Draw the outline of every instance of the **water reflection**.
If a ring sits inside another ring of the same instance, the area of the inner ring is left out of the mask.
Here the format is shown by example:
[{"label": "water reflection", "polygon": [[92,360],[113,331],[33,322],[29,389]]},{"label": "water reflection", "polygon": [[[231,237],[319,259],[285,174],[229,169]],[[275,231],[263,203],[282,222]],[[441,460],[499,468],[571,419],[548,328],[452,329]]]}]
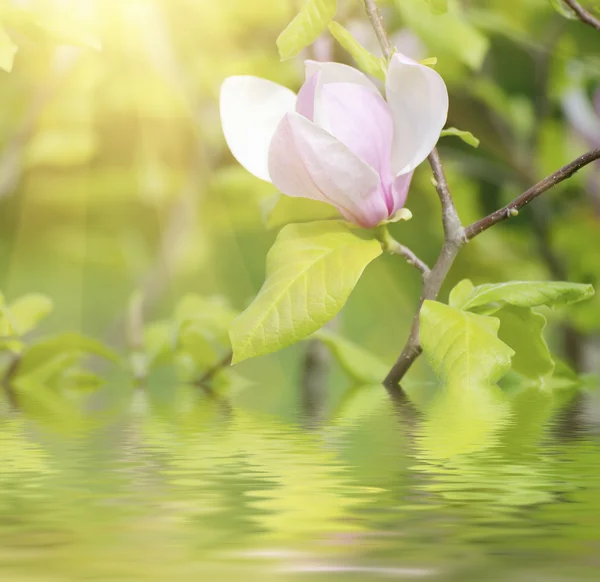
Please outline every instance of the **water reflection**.
[{"label": "water reflection", "polygon": [[216,403],[204,399],[167,415],[140,406],[109,420],[81,415],[73,425],[77,430],[58,432],[50,424],[13,414],[0,418],[0,581],[118,581],[280,579],[296,578],[366,580],[385,578],[446,580],[517,580],[521,579],[588,580],[598,571],[600,500],[600,438],[585,416],[590,396],[573,389],[542,391],[533,386],[455,394],[441,389],[413,391],[392,403],[380,386],[355,388],[320,428],[307,431],[302,418],[294,425],[268,415],[235,408],[226,412]]}]

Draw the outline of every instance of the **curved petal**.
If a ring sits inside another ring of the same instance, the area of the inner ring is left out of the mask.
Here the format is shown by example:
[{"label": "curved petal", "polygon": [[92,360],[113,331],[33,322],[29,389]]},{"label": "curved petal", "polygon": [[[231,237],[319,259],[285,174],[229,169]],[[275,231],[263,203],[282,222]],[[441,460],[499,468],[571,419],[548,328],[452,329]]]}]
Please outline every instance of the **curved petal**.
[{"label": "curved petal", "polygon": [[297,98],[296,107],[296,111],[308,119],[312,121],[314,120],[314,116],[315,100],[321,74],[319,73],[315,73],[306,79],[299,92]]},{"label": "curved petal", "polygon": [[221,87],[220,98],[220,112],[223,131],[227,143],[233,155],[244,168],[259,178],[270,182],[268,170],[268,150],[273,135],[284,114],[295,109],[296,95],[290,90],[269,80],[251,76],[234,76],[226,79]]},{"label": "curved petal", "polygon": [[351,151],[377,171],[384,183],[390,184],[392,180],[390,168],[390,160],[393,135],[393,120],[389,106],[378,92],[374,92],[360,85],[348,83],[332,83],[323,85],[321,91],[320,108],[321,117],[319,125],[348,147]]},{"label": "curved petal", "polygon": [[421,65],[396,52],[390,62],[386,84],[386,95],[394,120],[394,134],[391,169],[394,174],[404,174],[412,170],[426,158],[435,146],[447,118],[449,102],[446,85],[440,75],[429,67]]},{"label": "curved petal", "polygon": [[284,194],[294,197],[302,197],[323,201],[335,206],[347,219],[362,227],[372,227],[388,217],[388,210],[380,193],[380,178],[375,170],[359,158],[333,136],[298,113],[293,112],[285,115],[278,127],[272,140],[269,153],[269,171],[274,185]]},{"label": "curved petal", "polygon": [[406,201],[414,172],[411,171],[407,174],[399,175],[394,179],[391,190],[392,192],[393,205],[390,214],[391,217],[399,210],[405,206]]},{"label": "curved petal", "polygon": [[328,83],[352,83],[366,87],[376,92],[379,92],[376,86],[367,76],[357,69],[343,64],[332,62],[322,62],[310,60],[306,60],[305,65],[306,79],[308,79],[317,73],[321,73],[321,81],[323,84]]},{"label": "curved petal", "polygon": [[363,87],[370,90],[374,94],[380,95],[379,91],[373,82],[364,74],[357,69],[346,65],[332,62],[322,62],[306,60],[305,65],[307,84],[311,79],[315,80],[313,88],[313,97],[314,101],[313,110],[313,115],[309,118],[322,127],[321,104],[322,88],[326,85],[332,83],[345,83]]}]

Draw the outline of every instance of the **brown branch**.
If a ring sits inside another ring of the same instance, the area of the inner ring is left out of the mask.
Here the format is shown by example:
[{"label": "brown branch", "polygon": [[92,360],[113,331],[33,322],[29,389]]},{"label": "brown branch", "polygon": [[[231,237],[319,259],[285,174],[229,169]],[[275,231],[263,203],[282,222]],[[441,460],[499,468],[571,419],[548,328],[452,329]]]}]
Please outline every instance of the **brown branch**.
[{"label": "brown branch", "polygon": [[199,378],[193,382],[193,384],[204,389],[206,392],[207,388],[212,392],[212,389],[210,389],[209,384],[218,373],[230,365],[233,357],[233,352],[229,351],[225,356],[214,365],[210,368]]},{"label": "brown branch", "polygon": [[[429,161],[434,177],[435,186],[441,203],[445,240],[439,256],[433,268],[428,273],[422,270],[424,283],[421,296],[408,339],[401,354],[384,381],[384,385],[389,388],[397,385],[422,351],[419,340],[419,333],[420,311],[425,300],[436,299],[443,283],[460,249],[467,241],[466,237],[452,198],[440,158],[436,148],[429,155]],[[384,54],[388,58],[394,53],[385,29],[382,19],[374,0],[364,0],[365,7]],[[407,253],[401,251],[402,256],[406,258]]]},{"label": "brown branch", "polygon": [[591,26],[596,29],[600,31],[600,19],[596,17],[582,7],[577,0],[563,0],[566,5],[570,8],[580,21]]},{"label": "brown branch", "polygon": [[554,186],[569,178],[585,166],[594,161],[600,159],[600,149],[595,149],[588,152],[555,172],[530,188],[507,205],[484,218],[468,226],[465,230],[467,240],[471,240],[476,236],[498,223],[511,217],[518,215],[519,210],[533,200]]},{"label": "brown branch", "polygon": [[383,53],[388,60],[393,54],[394,50],[387,35],[383,21],[375,0],[364,0],[364,3],[367,14],[377,37]]},{"label": "brown branch", "polygon": [[378,235],[379,239],[382,244],[383,250],[403,257],[407,262],[410,265],[419,270],[424,279],[428,277],[430,273],[430,267],[423,261],[410,249],[393,238],[385,226],[379,230]]},{"label": "brown branch", "polygon": [[444,170],[436,147],[434,148],[428,158],[434,177],[434,182],[442,207],[442,218],[446,240],[453,240],[458,241],[464,239],[464,232],[450,192]]},{"label": "brown branch", "polygon": [[[443,283],[461,248],[469,241],[492,226],[510,217],[518,214],[519,209],[554,186],[567,179],[586,165],[600,158],[600,149],[588,152],[532,187],[503,208],[476,222],[464,229],[461,223],[452,198],[438,152],[435,148],[428,158],[434,175],[434,182],[442,207],[442,217],[444,229],[444,243],[436,263],[429,273],[425,274],[422,293],[416,313],[414,317],[409,337],[399,357],[384,381],[384,385],[388,388],[397,386],[413,363],[423,351],[419,341],[420,311],[425,300],[436,300]],[[385,56],[389,58],[393,52],[380,15],[374,0],[363,0],[367,13]],[[564,0],[577,12],[574,6],[578,6],[574,0]],[[403,249],[399,254],[406,257],[406,253]]]}]

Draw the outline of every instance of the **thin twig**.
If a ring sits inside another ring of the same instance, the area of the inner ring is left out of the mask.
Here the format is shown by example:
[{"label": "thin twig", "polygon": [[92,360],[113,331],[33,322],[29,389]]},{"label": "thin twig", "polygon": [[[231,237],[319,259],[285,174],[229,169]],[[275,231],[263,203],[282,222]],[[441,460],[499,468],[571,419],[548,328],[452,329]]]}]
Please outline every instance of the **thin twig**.
[{"label": "thin twig", "polygon": [[600,149],[594,149],[579,157],[536,184],[530,188],[506,206],[496,211],[484,218],[472,224],[465,229],[467,240],[471,240],[476,236],[498,223],[511,217],[518,215],[519,210],[533,200],[554,186],[569,178],[585,166],[594,161],[600,159]]},{"label": "thin twig", "polygon": [[386,227],[383,227],[378,234],[384,250],[397,255],[401,256],[406,260],[408,264],[419,270],[424,279],[428,277],[430,273],[430,267],[422,260],[410,249],[393,238]]},{"label": "thin twig", "polygon": [[376,34],[384,56],[389,59],[393,53],[393,48],[387,35],[383,21],[375,0],[364,0],[364,3],[367,14],[374,30]]},{"label": "thin twig", "polygon": [[600,31],[600,19],[596,17],[582,7],[577,0],[563,0],[566,5],[570,8],[580,21],[591,26],[596,29]]},{"label": "thin twig", "polygon": [[[442,207],[442,215],[445,237],[440,254],[433,268],[424,278],[423,290],[413,321],[410,334],[401,354],[384,381],[386,388],[396,387],[422,351],[419,339],[420,313],[423,303],[427,300],[436,300],[442,285],[461,248],[469,241],[492,226],[510,217],[518,214],[519,209],[552,187],[565,180],[589,163],[600,158],[600,149],[588,152],[532,187],[503,208],[463,229],[454,204],[437,150],[435,148],[428,158],[434,175],[434,182]],[[391,45],[386,33],[381,16],[378,11],[374,0],[364,0],[365,7],[384,54],[389,58],[392,53]]]},{"label": "thin twig", "polygon": [[233,352],[229,351],[225,356],[214,365],[205,372],[201,377],[194,381],[194,385],[198,386],[204,389],[209,386],[210,383],[217,374],[225,368],[230,365],[233,357]]}]

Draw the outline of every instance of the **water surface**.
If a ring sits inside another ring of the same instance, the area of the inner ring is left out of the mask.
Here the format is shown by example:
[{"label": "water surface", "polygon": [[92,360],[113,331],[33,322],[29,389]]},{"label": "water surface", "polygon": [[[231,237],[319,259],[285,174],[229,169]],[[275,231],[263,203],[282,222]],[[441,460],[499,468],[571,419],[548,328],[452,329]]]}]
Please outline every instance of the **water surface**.
[{"label": "water surface", "polygon": [[254,411],[224,407],[204,399],[178,413],[163,414],[143,407],[104,418],[94,413],[79,417],[37,418],[11,413],[0,417],[0,581],[12,582],[219,580],[443,580],[580,581],[600,579],[600,427],[593,415],[594,395],[572,391],[548,393],[536,388],[460,395],[460,399],[441,392],[419,407],[402,398],[392,404],[378,386],[355,390],[326,423],[308,428],[301,416],[296,424]]}]

